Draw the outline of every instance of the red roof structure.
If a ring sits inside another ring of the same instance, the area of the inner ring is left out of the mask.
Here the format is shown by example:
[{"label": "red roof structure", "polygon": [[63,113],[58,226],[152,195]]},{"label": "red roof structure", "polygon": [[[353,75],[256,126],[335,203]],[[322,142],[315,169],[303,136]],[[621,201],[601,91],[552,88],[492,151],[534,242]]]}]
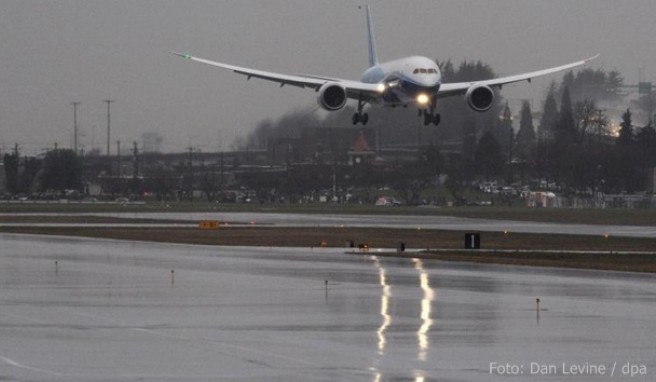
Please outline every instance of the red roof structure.
[{"label": "red roof structure", "polygon": [[360,131],[355,143],[354,147],[354,151],[359,152],[366,152],[370,151],[370,150],[363,131]]}]

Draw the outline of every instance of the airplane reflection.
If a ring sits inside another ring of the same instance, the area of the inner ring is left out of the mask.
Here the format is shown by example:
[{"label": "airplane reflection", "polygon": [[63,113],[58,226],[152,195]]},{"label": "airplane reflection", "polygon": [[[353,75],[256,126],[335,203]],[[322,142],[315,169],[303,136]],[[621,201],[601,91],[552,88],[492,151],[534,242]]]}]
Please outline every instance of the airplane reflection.
[{"label": "airplane reflection", "polygon": [[[421,324],[416,333],[418,344],[418,361],[427,361],[430,346],[429,334],[435,322],[432,318],[433,308],[432,304],[436,299],[436,293],[435,289],[431,287],[429,273],[427,272],[421,259],[413,259],[414,267],[419,272],[419,286],[423,293],[420,308],[420,314]],[[387,350],[388,341],[387,336],[388,331],[394,320],[393,316],[390,312],[390,307],[392,296],[392,287],[387,278],[387,271],[378,257],[372,255],[372,259],[379,275],[379,284],[381,288],[380,311],[381,323],[377,330],[378,341],[377,348],[379,356],[384,356]],[[386,379],[384,373],[376,367],[369,369],[374,372],[374,382],[379,382]],[[427,378],[423,371],[417,370],[413,376],[415,382],[424,382]]]},{"label": "airplane reflection", "polygon": [[387,282],[386,275],[386,271],[382,266],[378,258],[374,257],[374,263],[379,272],[380,284],[382,288],[380,314],[382,318],[381,324],[377,331],[378,339],[378,352],[380,355],[384,355],[387,342],[386,339],[386,332],[392,321],[392,317],[389,313],[389,304],[391,296],[391,287]]},{"label": "airplane reflection", "polygon": [[424,267],[422,259],[414,259],[415,267],[419,272],[420,276],[420,286],[424,294],[421,303],[421,308],[420,317],[422,321],[422,324],[417,332],[419,347],[419,359],[425,362],[430,345],[428,334],[434,322],[431,317],[432,311],[432,303],[435,299],[435,292],[432,287],[431,289],[429,276]]},{"label": "airplane reflection", "polygon": [[[414,377],[414,382],[425,382],[426,380],[426,376],[422,373],[424,372],[417,372]],[[373,382],[380,382],[384,380],[383,378],[383,374],[379,373],[381,372],[376,372],[374,378]]]}]

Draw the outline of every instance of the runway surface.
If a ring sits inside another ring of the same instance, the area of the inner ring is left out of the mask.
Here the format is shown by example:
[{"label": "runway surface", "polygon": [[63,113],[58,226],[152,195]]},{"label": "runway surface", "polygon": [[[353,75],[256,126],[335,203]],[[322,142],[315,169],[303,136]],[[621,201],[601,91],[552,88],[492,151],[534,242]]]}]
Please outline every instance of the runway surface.
[{"label": "runway surface", "polygon": [[[54,237],[0,234],[0,380],[19,381],[487,381],[527,380],[534,381],[573,380],[592,381],[629,378],[622,375],[623,365],[637,372],[632,381],[653,381],[656,370],[656,276],[628,273],[453,264],[404,259],[351,256],[336,249],[228,248]],[[557,375],[532,374],[533,364],[557,365]],[[497,365],[521,366],[524,378],[502,374]],[[561,364],[589,372],[573,376],[562,372]],[[604,365],[606,374],[590,374],[591,369]]]},{"label": "runway surface", "polygon": [[[505,231],[519,233],[568,234],[579,235],[606,235],[651,238],[656,238],[656,226],[597,225],[585,224],[544,223],[534,222],[465,218],[442,216],[367,215],[319,214],[265,213],[229,213],[224,212],[184,213],[127,213],[93,213],[76,215],[91,215],[118,218],[179,220],[184,221],[217,220],[244,224],[271,225],[282,227],[368,227],[422,229],[488,231]],[[83,226],[87,227],[122,226],[119,224],[78,224],[30,223],[29,226]],[[166,227],[194,226],[192,224],[123,224],[123,226]],[[22,223],[4,223],[0,226],[14,226],[27,225]]]}]

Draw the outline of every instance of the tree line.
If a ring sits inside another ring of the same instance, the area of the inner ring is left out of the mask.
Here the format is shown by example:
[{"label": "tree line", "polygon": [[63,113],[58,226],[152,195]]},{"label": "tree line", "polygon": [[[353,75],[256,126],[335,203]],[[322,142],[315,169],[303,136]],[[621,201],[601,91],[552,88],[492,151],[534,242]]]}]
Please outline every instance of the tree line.
[{"label": "tree line", "polygon": [[3,157],[6,181],[6,189],[11,194],[29,194],[35,192],[42,192],[53,191],[58,192],[66,190],[81,190],[83,185],[82,181],[83,169],[82,159],[71,149],[55,149],[48,152],[42,158],[28,157],[21,158],[17,148],[11,153],[5,153]]}]

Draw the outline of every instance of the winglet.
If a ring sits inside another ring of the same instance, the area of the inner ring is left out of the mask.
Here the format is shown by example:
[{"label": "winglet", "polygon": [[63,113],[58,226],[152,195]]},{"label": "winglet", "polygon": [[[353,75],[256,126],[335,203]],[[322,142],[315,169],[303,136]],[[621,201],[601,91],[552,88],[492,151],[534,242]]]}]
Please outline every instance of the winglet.
[{"label": "winglet", "polygon": [[171,53],[180,57],[187,59],[192,59],[192,56],[191,56],[187,54],[183,54],[172,51],[171,52]]}]

